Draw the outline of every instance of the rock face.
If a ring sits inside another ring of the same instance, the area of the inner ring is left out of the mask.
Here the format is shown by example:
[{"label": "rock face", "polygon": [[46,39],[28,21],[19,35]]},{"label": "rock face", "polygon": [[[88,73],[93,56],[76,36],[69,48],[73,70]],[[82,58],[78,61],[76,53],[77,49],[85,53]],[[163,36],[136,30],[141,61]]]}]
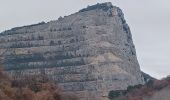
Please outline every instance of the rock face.
[{"label": "rock face", "polygon": [[46,23],[43,22],[38,24],[33,25],[14,28],[10,30],[0,33],[0,47],[1,59],[3,59],[5,68],[8,74],[16,78],[19,78],[26,75],[31,75],[44,74],[57,83],[67,92],[74,92],[83,100],[102,100],[107,99],[108,92],[112,90],[117,90],[126,89],[130,85],[143,84],[144,82],[136,56],[135,48],[132,39],[131,33],[129,28],[125,20],[122,12],[119,8],[114,6],[110,3],[103,3],[87,7],[74,14],[64,17],[65,18],[60,17],[57,21],[53,21]]}]

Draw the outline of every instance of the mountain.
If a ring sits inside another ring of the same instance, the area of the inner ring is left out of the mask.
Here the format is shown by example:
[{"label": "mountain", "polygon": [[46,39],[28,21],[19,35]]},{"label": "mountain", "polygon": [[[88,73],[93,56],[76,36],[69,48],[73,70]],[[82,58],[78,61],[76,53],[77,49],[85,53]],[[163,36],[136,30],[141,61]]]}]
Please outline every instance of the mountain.
[{"label": "mountain", "polygon": [[114,6],[109,2],[90,6],[68,16],[62,17],[55,21],[48,22],[48,23],[43,22],[33,25],[26,26],[14,28],[0,33],[0,52],[4,67],[7,73],[15,79],[21,79],[26,76],[33,75],[46,75],[50,79],[56,82],[60,86],[61,86],[66,93],[74,93],[82,99],[80,100],[107,100],[109,92],[113,90],[125,90],[128,86],[132,86],[140,84],[144,84],[144,78],[140,69],[137,59],[136,54],[135,47],[133,43],[131,34],[130,29],[124,18],[124,16],[120,8]]}]

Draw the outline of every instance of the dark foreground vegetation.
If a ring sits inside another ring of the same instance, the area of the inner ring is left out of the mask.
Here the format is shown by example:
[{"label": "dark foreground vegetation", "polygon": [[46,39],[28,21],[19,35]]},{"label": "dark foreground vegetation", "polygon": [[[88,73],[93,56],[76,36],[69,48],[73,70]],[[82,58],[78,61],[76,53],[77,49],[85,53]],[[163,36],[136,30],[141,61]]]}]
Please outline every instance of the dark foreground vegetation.
[{"label": "dark foreground vegetation", "polygon": [[[76,95],[63,93],[61,89],[51,81],[43,75],[35,76],[23,77],[25,78],[20,80],[16,80],[10,79],[0,68],[0,100],[77,100],[79,99],[75,96]],[[130,86],[126,89],[128,90],[123,90],[111,91],[109,94],[109,96],[110,100],[170,100],[170,77],[168,77],[161,80],[151,80],[144,85]]]},{"label": "dark foreground vegetation", "polygon": [[125,90],[111,91],[109,94],[109,98],[112,100],[170,100],[170,77],[166,77],[168,78],[165,78],[161,80],[151,80],[144,85],[130,86]]},{"label": "dark foreground vegetation", "polygon": [[22,80],[13,80],[8,77],[1,69],[0,72],[0,100],[77,100],[79,99],[75,96],[71,94],[66,94],[62,92],[60,88],[56,86],[53,82],[49,81],[47,77],[40,75],[42,76],[32,76],[26,77]]}]

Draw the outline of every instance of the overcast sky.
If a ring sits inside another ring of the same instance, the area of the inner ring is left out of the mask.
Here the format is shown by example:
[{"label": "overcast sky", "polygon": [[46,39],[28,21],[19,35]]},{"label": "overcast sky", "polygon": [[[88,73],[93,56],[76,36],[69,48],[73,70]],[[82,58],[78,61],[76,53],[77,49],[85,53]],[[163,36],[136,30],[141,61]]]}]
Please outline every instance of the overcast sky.
[{"label": "overcast sky", "polygon": [[33,24],[43,21],[47,22],[51,20],[56,20],[59,16],[63,16],[71,14],[87,6],[87,5],[91,5],[95,4],[99,2],[104,2],[109,1],[113,3],[113,5],[120,7],[123,11],[125,15],[125,18],[131,29],[132,34],[134,42],[137,52],[139,62],[142,70],[147,73],[157,78],[161,78],[170,75],[170,19],[170,0],[0,0],[0,32],[14,27],[26,25]]}]

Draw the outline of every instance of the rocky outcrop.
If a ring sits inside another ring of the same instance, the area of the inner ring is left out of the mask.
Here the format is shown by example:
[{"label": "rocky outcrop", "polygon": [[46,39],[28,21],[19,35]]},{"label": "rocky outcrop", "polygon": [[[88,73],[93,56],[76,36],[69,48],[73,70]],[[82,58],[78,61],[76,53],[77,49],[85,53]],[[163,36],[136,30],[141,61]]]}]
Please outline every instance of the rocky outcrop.
[{"label": "rocky outcrop", "polygon": [[153,81],[157,80],[157,79],[151,76],[150,75],[143,72],[142,71],[142,75],[144,79],[145,83],[145,84],[151,81]]},{"label": "rocky outcrop", "polygon": [[143,84],[144,82],[136,56],[135,48],[132,39],[131,33],[129,27],[125,21],[124,16],[122,12],[119,8],[114,6],[110,3],[105,3],[101,4],[98,4],[85,8],[74,14],[67,16],[63,18],[61,16],[58,20],[45,23],[43,22],[38,24],[16,28],[0,33],[0,49],[1,57],[4,61],[5,71],[6,69],[7,73],[15,78],[21,78],[22,76],[29,75],[44,74],[57,83],[67,92],[75,92],[83,100],[103,100],[107,98],[109,91],[114,90],[119,90],[126,89],[130,85]]}]

